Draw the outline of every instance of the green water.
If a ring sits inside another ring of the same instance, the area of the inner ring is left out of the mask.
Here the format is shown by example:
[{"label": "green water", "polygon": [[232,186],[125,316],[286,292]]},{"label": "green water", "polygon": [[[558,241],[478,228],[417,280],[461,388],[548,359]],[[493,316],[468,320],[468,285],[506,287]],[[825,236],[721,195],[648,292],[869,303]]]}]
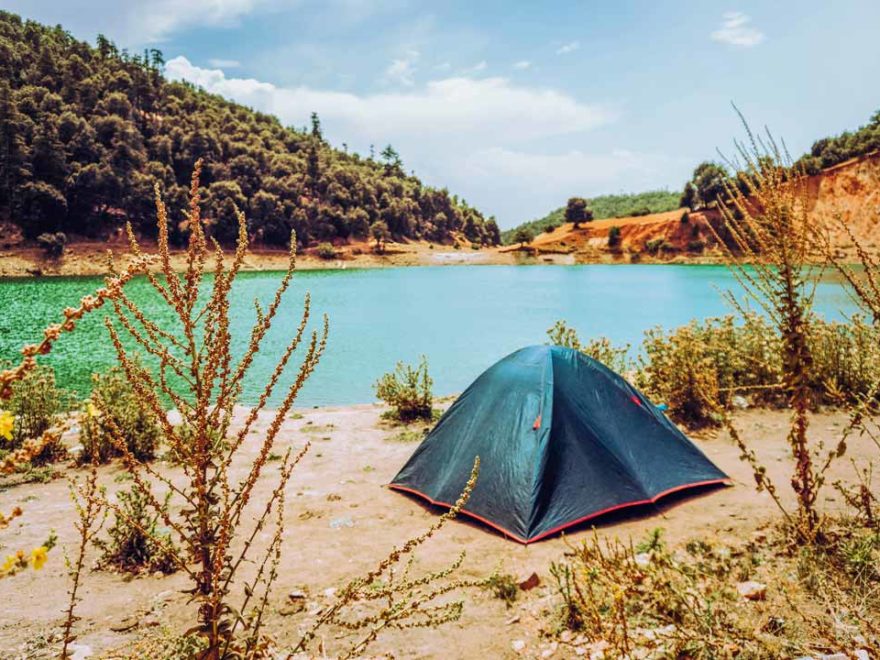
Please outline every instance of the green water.
[{"label": "green water", "polygon": [[[311,291],[315,328],[322,312],[330,317],[330,336],[327,353],[298,399],[297,406],[359,403],[373,401],[372,383],[399,360],[415,361],[422,353],[428,357],[437,395],[459,392],[490,364],[519,347],[546,341],[546,331],[557,319],[566,319],[583,337],[607,336],[617,343],[629,343],[637,348],[645,329],[656,325],[675,327],[693,319],[729,313],[719,291],[738,287],[726,268],[718,266],[591,265],[587,266],[472,266],[316,271],[297,274],[278,319],[246,381],[243,404],[255,401],[289,335],[297,328],[303,295]],[[14,360],[21,345],[40,340],[43,327],[60,319],[60,311],[102,284],[100,277],[0,279],[0,359]],[[89,391],[90,375],[115,363],[115,356],[99,313],[86,318],[74,334],[64,336],[45,361],[54,367],[60,383],[82,394]],[[254,315],[253,298],[268,305],[281,273],[244,273],[235,284],[232,303],[233,329],[238,351],[243,350]],[[837,283],[823,280],[817,291],[816,310],[828,319],[853,312],[851,303]],[[152,316],[160,321],[169,317],[147,282],[141,278],[128,285],[129,294]]]}]

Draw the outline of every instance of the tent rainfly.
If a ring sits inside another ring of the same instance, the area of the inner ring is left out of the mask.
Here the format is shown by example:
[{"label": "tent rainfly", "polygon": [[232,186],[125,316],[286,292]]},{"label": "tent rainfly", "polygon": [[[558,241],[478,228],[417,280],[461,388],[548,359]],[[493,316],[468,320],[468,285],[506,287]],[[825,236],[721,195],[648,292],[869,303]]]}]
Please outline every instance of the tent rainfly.
[{"label": "tent rainfly", "polygon": [[463,512],[523,543],[533,542],[600,515],[623,508],[652,503],[671,493],[695,487],[728,482],[728,478],[671,422],[622,377],[595,360],[573,349],[545,345],[522,348],[499,361],[478,377],[452,405],[390,484],[391,488],[417,495],[436,505],[451,507],[465,486],[476,456],[481,458],[480,478]]}]

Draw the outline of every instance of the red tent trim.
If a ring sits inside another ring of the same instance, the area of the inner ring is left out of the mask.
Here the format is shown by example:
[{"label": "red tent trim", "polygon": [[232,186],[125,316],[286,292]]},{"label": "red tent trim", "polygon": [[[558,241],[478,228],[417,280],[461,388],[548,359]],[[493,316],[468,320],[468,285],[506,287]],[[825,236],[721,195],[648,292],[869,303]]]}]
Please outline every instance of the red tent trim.
[{"label": "red tent trim", "polygon": [[[462,513],[479,521],[500,532],[507,537],[525,545],[545,538],[568,528],[605,514],[626,508],[655,503],[666,496],[687,489],[719,484],[731,485],[732,481],[728,478],[720,478],[679,485],[663,491],[651,498],[619,504],[592,513],[586,516],[567,522],[530,539],[525,539],[481,516],[465,509],[461,509]],[[417,490],[399,485],[389,484],[389,488],[410,493],[419,496],[434,505],[452,508],[452,504],[436,500]]]}]

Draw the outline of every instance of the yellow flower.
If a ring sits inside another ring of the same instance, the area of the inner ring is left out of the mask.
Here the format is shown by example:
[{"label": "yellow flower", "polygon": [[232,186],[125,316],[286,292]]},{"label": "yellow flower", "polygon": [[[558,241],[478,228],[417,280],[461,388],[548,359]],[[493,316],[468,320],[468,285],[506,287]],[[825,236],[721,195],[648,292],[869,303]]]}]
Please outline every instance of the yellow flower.
[{"label": "yellow flower", "polygon": [[0,565],[0,573],[8,573],[17,563],[15,555],[8,555],[5,561],[1,567]]},{"label": "yellow flower", "polygon": [[96,418],[100,416],[100,410],[96,407],[92,401],[89,401],[86,406],[86,413],[89,418]]},{"label": "yellow flower", "polygon": [[48,550],[45,546],[41,546],[32,550],[30,561],[35,570],[40,570],[46,563],[48,554]]},{"label": "yellow flower", "polygon": [[11,412],[7,411],[0,411],[0,437],[10,440],[12,439],[12,434],[14,422],[14,418]]}]

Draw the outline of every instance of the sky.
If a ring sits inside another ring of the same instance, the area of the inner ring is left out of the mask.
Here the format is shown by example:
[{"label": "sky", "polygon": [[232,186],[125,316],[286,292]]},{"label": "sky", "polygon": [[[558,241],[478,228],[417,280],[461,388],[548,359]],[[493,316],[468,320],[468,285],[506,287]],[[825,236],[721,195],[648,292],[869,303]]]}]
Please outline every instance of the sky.
[{"label": "sky", "polygon": [[164,52],[167,77],[186,80],[249,106],[278,116],[285,125],[305,126],[312,110],[320,115],[327,140],[363,154],[392,143],[409,169],[429,184],[448,189],[507,228],[563,205],[568,197],[682,187],[697,163],[730,152],[743,131],[731,102],[736,104],[756,130],[766,126],[798,156],[816,139],[863,125],[880,106],[880,39],[876,38],[880,7],[876,0],[796,1],[631,0],[574,2],[349,0],[3,0],[2,8],[44,23],[62,25],[76,37],[93,42],[99,32],[132,51],[155,46]]}]

